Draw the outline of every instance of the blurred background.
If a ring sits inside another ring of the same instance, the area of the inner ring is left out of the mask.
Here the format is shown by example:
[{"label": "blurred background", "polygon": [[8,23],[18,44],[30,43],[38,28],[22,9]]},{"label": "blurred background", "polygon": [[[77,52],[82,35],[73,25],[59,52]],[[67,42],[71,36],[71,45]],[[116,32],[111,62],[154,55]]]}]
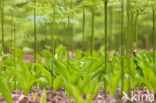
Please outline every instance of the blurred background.
[{"label": "blurred background", "polygon": [[[4,0],[4,47],[7,52],[11,51],[13,46],[13,34],[12,25],[15,25],[15,30],[17,37],[17,48],[21,49],[25,52],[29,52],[29,53],[33,52],[34,34],[33,14],[34,10],[33,0]],[[82,49],[83,42],[83,7],[85,11],[85,22],[84,47],[87,51],[90,47],[90,43],[92,26],[92,5],[91,7],[92,0],[77,0],[73,0],[73,6],[72,10],[73,14],[70,23],[72,24],[71,33],[71,49]],[[134,30],[130,36],[133,38],[135,46],[136,35],[137,33],[137,38],[138,44],[137,48],[148,49],[152,48],[152,42],[153,38],[152,33],[152,8],[146,4],[147,5],[140,4],[141,0],[132,0],[133,2],[131,10],[134,16],[132,22],[133,25],[131,30]],[[51,0],[37,0],[36,6],[37,14],[36,18],[37,22],[37,48],[38,52],[44,49],[50,49],[52,44],[52,29],[53,9]],[[121,22],[120,14],[121,10],[120,5],[120,0],[109,0],[108,11],[108,49],[114,49],[118,50],[120,47],[120,20]],[[67,46],[68,22],[68,16],[67,14],[69,10],[70,0],[57,0],[56,13],[56,26],[55,47],[62,45]],[[104,43],[104,11],[103,0],[97,0],[97,3],[95,19],[95,49],[98,50]],[[124,25],[125,43],[127,39],[127,9],[125,1],[124,20]],[[0,24],[0,34],[1,36],[2,27]],[[2,12],[1,14],[1,23],[2,21]],[[1,5],[1,12],[2,10],[2,3]],[[1,39],[0,43],[3,43]],[[82,3],[82,1],[87,1],[85,2]]]}]

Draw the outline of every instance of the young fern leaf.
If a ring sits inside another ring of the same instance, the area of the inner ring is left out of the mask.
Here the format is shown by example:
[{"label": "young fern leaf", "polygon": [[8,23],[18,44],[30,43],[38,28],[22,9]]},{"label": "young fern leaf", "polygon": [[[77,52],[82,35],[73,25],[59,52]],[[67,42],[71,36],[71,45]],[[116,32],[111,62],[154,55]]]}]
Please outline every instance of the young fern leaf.
[{"label": "young fern leaf", "polygon": [[70,79],[74,77],[70,76],[69,72],[68,72],[66,67],[61,63],[57,60],[54,60],[54,63],[56,67],[56,72],[61,76],[63,81],[63,85],[64,85],[68,93],[73,96],[73,97],[77,103],[84,103],[84,101],[81,95],[81,93],[78,88],[74,85],[72,84],[70,80],[72,80]]},{"label": "young fern leaf", "polygon": [[57,60],[54,59],[54,63],[57,69],[56,70],[60,75],[61,73],[61,77],[62,75],[64,79],[68,80],[69,79],[68,75],[69,75],[67,71],[67,68],[61,63]]},{"label": "young fern leaf", "polygon": [[144,77],[141,78],[143,83],[148,87],[146,88],[152,89],[150,90],[155,90],[156,88],[156,81],[155,83],[156,76],[154,70],[155,68],[149,65],[145,64],[144,65],[145,61],[142,62],[139,62],[139,64],[143,71]]},{"label": "young fern leaf", "polygon": [[85,87],[85,85],[87,85],[89,81],[93,79],[94,77],[98,75],[98,73],[102,71],[104,69],[100,68],[104,63],[105,62],[101,60],[99,61],[98,61],[94,63],[90,66],[89,66],[85,72],[86,74],[83,81],[82,82],[81,90],[82,92]]},{"label": "young fern leaf", "polygon": [[25,94],[26,95],[28,95],[29,91],[30,91],[32,86],[36,81],[36,78],[33,76],[34,75],[29,72],[31,71],[28,71],[28,69],[26,65],[27,64],[22,63],[19,68],[16,69],[11,67],[7,67],[7,70],[13,74],[17,79],[20,83],[22,87]]},{"label": "young fern leaf", "polygon": [[40,64],[35,64],[35,66],[37,69],[37,70],[34,76],[36,77],[41,74],[42,74],[43,77],[45,77],[48,83],[48,85],[52,86],[52,82],[53,84],[52,80],[50,71],[49,71]]},{"label": "young fern leaf", "polygon": [[108,89],[110,93],[114,96],[115,96],[115,92],[117,88],[119,85],[119,83],[121,79],[121,73],[119,70],[115,75],[113,74],[109,75],[111,76],[107,78],[109,80],[107,80],[109,84]]},{"label": "young fern leaf", "polygon": [[[84,100],[81,95],[84,94],[85,94],[86,89],[85,88],[85,87],[89,87],[89,83],[91,82],[96,83],[92,81],[99,73],[100,72],[104,69],[99,67],[102,66],[104,62],[104,61],[99,63],[99,61],[94,64],[89,68],[87,68],[94,72],[90,72],[88,69],[88,72],[86,70],[86,74],[83,75],[85,75],[83,80],[79,84],[79,82],[81,78],[80,72],[77,71],[78,69],[72,66],[70,66],[70,68],[71,69],[67,70],[66,66],[59,62],[61,61],[57,60],[54,60],[54,63],[56,67],[56,71],[62,78],[63,82],[62,82],[68,93],[72,96],[73,96],[73,97],[77,103],[90,103],[90,102],[96,94],[98,91],[97,85],[92,85],[92,89],[90,89],[90,93],[91,93],[95,94],[88,99],[89,100]],[[70,72],[72,73],[74,74],[70,74]],[[73,64],[69,64],[71,65]],[[97,80],[96,78],[95,80]]]},{"label": "young fern leaf", "polygon": [[83,91],[83,90],[88,83],[96,76],[103,70],[103,68],[100,68],[96,69],[96,71],[94,71],[94,72],[89,74],[85,77],[84,78],[83,82],[82,80],[82,85],[80,90]]},{"label": "young fern leaf", "polygon": [[0,74],[0,93],[2,93],[2,94],[8,103],[12,103],[11,92],[11,84],[7,82],[9,81],[6,79],[6,75],[5,75],[1,73]]},{"label": "young fern leaf", "polygon": [[99,60],[93,63],[87,68],[85,72],[88,73],[94,73],[92,72],[96,71],[96,69],[100,67],[104,64],[104,60]]}]

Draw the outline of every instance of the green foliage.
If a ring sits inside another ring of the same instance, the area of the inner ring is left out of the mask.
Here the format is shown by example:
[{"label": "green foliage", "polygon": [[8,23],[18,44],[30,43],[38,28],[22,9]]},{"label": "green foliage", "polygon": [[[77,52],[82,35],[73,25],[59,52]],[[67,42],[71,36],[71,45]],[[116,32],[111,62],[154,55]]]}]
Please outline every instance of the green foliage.
[{"label": "green foliage", "polygon": [[[88,93],[89,94],[93,94],[92,95],[90,98],[94,99],[92,98],[95,96],[99,89],[97,85],[94,84],[99,81],[97,80],[99,79],[94,79],[95,77],[97,78],[98,73],[102,71],[102,68],[99,68],[103,65],[104,61],[98,61],[94,63],[93,64],[88,66],[84,72],[83,74],[82,72],[78,70],[78,67],[74,67],[74,65],[70,64],[69,67],[69,71],[67,71],[67,68],[62,64],[66,64],[64,62],[62,63],[58,60],[54,60],[54,63],[56,67],[56,72],[61,76],[63,83],[63,84],[71,96],[73,96],[75,100],[79,103],[80,103],[85,100],[81,96],[83,93],[86,97]],[[84,76],[83,77],[83,78],[80,77]],[[91,89],[88,89],[89,88]]]},{"label": "green foliage", "polygon": [[109,80],[107,80],[108,82],[108,92],[110,92],[114,97],[115,95],[116,88],[120,85],[119,84],[121,79],[121,72],[119,71],[109,74],[106,78]]},{"label": "green foliage", "polygon": [[9,83],[8,75],[5,73],[0,72],[0,93],[2,93],[2,94],[8,103],[12,103],[11,92],[12,94],[12,87],[11,83]]},{"label": "green foliage", "polygon": [[25,63],[21,62],[20,66],[15,69],[16,68],[11,67],[7,67],[7,70],[13,74],[18,80],[19,81],[21,86],[22,86],[23,92],[24,90],[25,95],[29,95],[28,94],[31,89],[31,88],[36,81],[34,74],[33,76],[32,74],[28,69],[27,65]]},{"label": "green foliage", "polygon": [[[104,78],[107,82],[107,92],[111,93],[114,97],[116,88],[121,87],[121,69],[119,64],[121,63],[120,59],[120,55],[114,56],[115,51],[111,51],[108,55],[108,61],[107,75],[103,75],[104,71],[104,61],[103,59],[105,55],[102,51],[104,50],[104,47],[101,47],[100,51],[92,56],[92,61],[90,61],[90,56],[88,52],[84,52],[79,50],[74,51],[78,57],[71,59],[68,66],[68,71],[67,66],[66,58],[67,50],[62,46],[58,46],[60,47],[56,49],[55,56],[52,56],[52,53],[46,50],[42,51],[42,57],[37,53],[37,59],[38,63],[36,64],[28,63],[24,63],[21,58],[17,59],[17,66],[15,70],[14,60],[7,55],[3,56],[4,59],[0,65],[1,68],[5,68],[6,72],[2,69],[0,69],[0,81],[5,88],[9,92],[4,92],[2,88],[0,91],[9,103],[12,89],[11,89],[13,81],[17,81],[17,84],[20,84],[25,94],[28,95],[29,91],[38,83],[40,87],[44,87],[48,88],[52,86],[51,69],[52,62],[54,67],[54,73],[53,90],[56,91],[62,86],[72,98],[74,98],[77,103],[89,103],[103,86]],[[153,54],[152,52],[145,52],[141,51],[140,53],[136,53],[128,62],[129,59],[125,57],[125,65],[124,72],[125,70],[124,77],[125,78],[124,85],[123,91],[127,92],[130,86],[134,90],[136,86],[140,86],[145,85],[148,89],[153,90],[155,89],[156,85],[154,81],[156,79],[155,75],[156,73],[155,66],[152,62]],[[137,71],[137,67],[139,67],[143,74],[143,76]],[[129,63],[131,66],[131,70],[129,74],[128,67]],[[86,95],[90,95],[89,99],[85,99]],[[6,82],[13,77],[14,77],[10,82],[12,83]],[[17,56],[22,54],[19,50]],[[132,81],[129,85],[129,78]],[[42,58],[45,57],[45,61],[42,60]],[[19,89],[21,87],[16,87]],[[7,75],[7,78],[4,77]]]},{"label": "green foliage", "polygon": [[52,80],[50,71],[49,71],[44,67],[40,64],[36,64],[35,67],[36,70],[34,72],[36,73],[34,74],[36,78],[37,77],[39,78],[37,80],[41,86],[44,86],[49,87],[49,84],[51,87],[52,83]]},{"label": "green foliage", "polygon": [[40,97],[35,94],[34,93],[34,97],[35,97],[42,103],[47,103],[46,99],[47,101],[47,96],[46,91],[47,90],[43,89],[43,93],[42,97]]},{"label": "green foliage", "polygon": [[[151,90],[156,90],[156,84],[154,81],[156,80],[156,64],[154,63],[155,57],[155,19],[154,19],[156,0],[127,0],[127,2],[123,2],[123,0],[99,0],[25,0],[0,0],[1,18],[0,16],[1,24],[1,36],[2,38],[0,48],[0,92],[5,99],[10,103],[12,102],[11,93],[13,90],[13,84],[15,84],[14,89],[23,90],[26,95],[39,84],[41,88],[45,88],[43,91],[43,97],[34,96],[42,102],[46,103],[46,89],[52,88],[55,92],[60,88],[64,88],[71,98],[74,98],[77,103],[90,103],[94,98],[100,89],[104,87],[105,90],[113,96],[115,96],[115,92],[117,88],[120,88],[126,92],[130,89],[135,90],[136,86],[140,87],[145,86]],[[34,52],[35,64],[31,63],[24,63],[22,55],[25,54]],[[135,48],[144,48],[146,49],[153,48],[153,51],[142,51],[131,54]],[[71,50],[74,48],[82,48],[87,51],[75,50]],[[107,15],[108,9],[111,9],[111,13]],[[105,33],[105,37],[103,37],[102,33]],[[87,99],[85,98],[89,95],[91,96]],[[118,39],[120,34],[122,38]],[[123,18],[127,17],[127,21]],[[105,42],[105,46],[100,46],[104,44]],[[110,48],[114,50],[109,51]],[[16,25],[16,34],[15,31],[15,27]],[[13,42],[14,44],[14,51],[13,48]],[[125,9],[126,5],[128,9]],[[5,52],[10,54],[4,54]],[[64,1],[65,4],[61,3]]]},{"label": "green foliage", "polygon": [[156,79],[156,77],[155,72],[156,74],[154,67],[155,69],[155,65],[152,64],[152,53],[150,52],[151,53],[146,53],[142,51],[139,56],[140,57],[139,60],[139,64],[143,71],[144,77],[142,78],[145,85],[149,85],[148,86],[149,89],[153,89],[154,90],[156,86],[156,82],[155,84],[154,79]]}]

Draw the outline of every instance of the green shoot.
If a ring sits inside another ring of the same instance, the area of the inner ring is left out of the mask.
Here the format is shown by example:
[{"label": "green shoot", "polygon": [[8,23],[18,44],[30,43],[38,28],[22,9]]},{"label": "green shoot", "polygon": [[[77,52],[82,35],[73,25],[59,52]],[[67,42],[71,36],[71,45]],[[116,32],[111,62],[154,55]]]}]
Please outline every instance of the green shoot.
[{"label": "green shoot", "polygon": [[152,7],[153,15],[153,64],[155,64],[155,9],[156,8]]},{"label": "green shoot", "polygon": [[[105,73],[103,74],[107,75],[107,50],[108,52],[107,47],[107,2],[109,1],[105,0],[104,1],[104,8],[105,6],[104,11],[105,15],[104,19],[105,23],[104,27],[106,28],[104,28],[105,32],[105,71],[104,69]],[[104,82],[105,96],[106,99],[107,91],[107,82],[105,78]]]},{"label": "green shoot", "polygon": [[68,68],[70,56],[69,54],[70,50],[70,40],[71,32],[71,28],[70,21],[72,13],[72,9],[73,1],[71,0],[70,3],[70,9],[71,11],[68,15],[68,43],[67,50],[68,48],[67,61],[67,70]]},{"label": "green shoot", "polygon": [[36,31],[36,6],[35,8],[36,4],[36,0],[34,0],[34,63],[36,63],[36,51],[37,47],[36,49],[37,42]]},{"label": "green shoot", "polygon": [[82,47],[84,51],[85,45],[85,37],[84,39],[85,33],[85,22],[86,16],[85,11],[85,7],[83,5],[83,30],[82,43]]},{"label": "green shoot", "polygon": [[3,54],[5,50],[4,39],[4,0],[2,0],[0,1],[1,9],[1,26],[2,40],[2,54]]},{"label": "green shoot", "polygon": [[121,83],[121,91],[123,94],[124,84],[124,0],[121,0],[121,80],[122,78]]},{"label": "green shoot", "polygon": [[94,47],[94,41],[95,27],[95,16],[96,4],[96,0],[93,0],[94,6],[93,4],[92,13],[92,28],[91,41],[91,57],[93,55]]}]

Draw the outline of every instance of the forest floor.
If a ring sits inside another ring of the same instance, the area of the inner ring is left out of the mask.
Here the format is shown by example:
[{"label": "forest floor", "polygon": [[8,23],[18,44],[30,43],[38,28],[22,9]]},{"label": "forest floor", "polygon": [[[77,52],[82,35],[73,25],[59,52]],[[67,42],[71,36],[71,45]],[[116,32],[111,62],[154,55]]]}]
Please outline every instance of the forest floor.
[{"label": "forest floor", "polygon": [[[37,90],[33,90],[27,95],[29,96],[25,96],[23,92],[24,91],[15,91],[12,93],[12,97],[13,103],[43,103],[44,98],[45,96],[43,92],[43,89],[35,89]],[[46,103],[76,103],[73,98],[72,100],[66,93],[65,90],[64,90],[60,88],[57,92],[53,92],[50,90],[46,90]],[[107,94],[107,98],[105,99],[104,95],[104,91],[102,88],[97,95],[91,103],[121,103],[122,98],[121,93],[119,88],[117,88],[116,93],[114,98],[109,94]],[[145,88],[144,90],[139,90],[138,87],[135,91],[135,94],[149,94],[153,92],[151,91],[150,91]],[[128,102],[128,100],[124,99],[122,103],[156,103],[156,102],[152,102],[146,101],[145,98],[143,102]],[[0,98],[0,103],[7,103],[4,98]],[[89,94],[83,99],[88,99],[90,95]]]},{"label": "forest floor", "polygon": [[[28,95],[29,96],[24,95],[23,91],[17,90],[19,91],[15,91],[12,93],[12,97],[13,103],[42,103],[41,101],[43,100],[44,96],[43,89],[38,88],[36,89],[31,91]],[[77,103],[74,100],[67,95],[66,91],[60,88],[57,92],[53,92],[52,90],[46,90],[46,97],[47,103]],[[121,93],[120,88],[117,88],[115,95],[115,97],[113,97],[109,94],[107,94],[107,98],[105,100],[104,91],[105,90],[101,89],[92,101],[91,103],[121,103],[122,97]],[[150,91],[145,88],[143,90],[139,90],[137,87],[134,93],[137,94],[155,94],[154,96],[156,99],[156,92]],[[29,63],[34,61],[34,56],[30,54],[24,54],[23,56],[23,60],[25,63]],[[127,102],[129,101],[125,99],[124,98],[123,103],[152,103],[152,102],[142,101],[144,102]],[[76,58],[76,55],[74,53],[70,52],[70,57],[72,58]],[[0,103],[7,103],[3,97],[0,98]],[[89,94],[83,99],[88,99],[90,96],[90,94]],[[46,60],[43,56],[42,58],[43,62]],[[119,53],[120,52],[116,52],[115,55],[118,55]],[[156,103],[156,100],[155,102],[153,102],[153,103]]]}]

